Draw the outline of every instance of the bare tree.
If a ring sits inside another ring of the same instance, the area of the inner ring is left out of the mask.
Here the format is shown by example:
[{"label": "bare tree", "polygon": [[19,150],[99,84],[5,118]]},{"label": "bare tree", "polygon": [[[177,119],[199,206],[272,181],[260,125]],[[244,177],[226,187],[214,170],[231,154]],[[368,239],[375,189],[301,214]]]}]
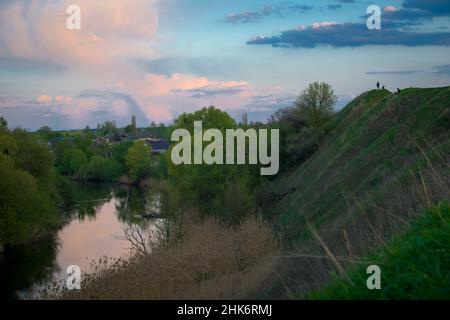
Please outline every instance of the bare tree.
[{"label": "bare tree", "polygon": [[159,219],[155,220],[151,220],[155,222],[150,226],[144,227],[137,225],[133,224],[129,224],[123,227],[122,228],[122,235],[117,238],[123,240],[130,242],[132,248],[138,252],[142,254],[146,254],[150,253],[152,248],[161,243],[168,240],[170,233],[171,226],[169,221],[166,219]]}]

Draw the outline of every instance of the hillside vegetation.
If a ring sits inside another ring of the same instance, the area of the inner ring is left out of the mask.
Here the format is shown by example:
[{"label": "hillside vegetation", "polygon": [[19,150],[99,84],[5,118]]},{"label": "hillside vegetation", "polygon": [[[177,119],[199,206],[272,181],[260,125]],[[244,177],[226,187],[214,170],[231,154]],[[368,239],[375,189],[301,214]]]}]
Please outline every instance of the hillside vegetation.
[{"label": "hillside vegetation", "polygon": [[359,265],[348,273],[349,281],[343,277],[337,277],[321,291],[311,295],[313,299],[437,299],[448,299],[450,295],[450,275],[447,270],[450,263],[450,203],[444,203],[434,208],[425,211],[423,215],[407,234],[393,240],[382,250],[370,259],[371,263],[375,263],[382,268],[382,290],[366,290],[365,285],[367,276],[365,266]]},{"label": "hillside vegetation", "polygon": [[313,156],[299,167],[276,180],[270,187],[278,197],[266,214],[273,221],[276,228],[281,233],[290,252],[281,262],[274,285],[268,291],[269,296],[303,297],[312,289],[320,288],[330,280],[330,274],[337,273],[346,278],[345,270],[385,246],[390,239],[411,229],[411,224],[427,209],[432,210],[439,202],[450,199],[450,87],[427,89],[407,89],[398,94],[393,94],[385,90],[375,90],[362,94],[337,115],[333,128],[323,141]]}]

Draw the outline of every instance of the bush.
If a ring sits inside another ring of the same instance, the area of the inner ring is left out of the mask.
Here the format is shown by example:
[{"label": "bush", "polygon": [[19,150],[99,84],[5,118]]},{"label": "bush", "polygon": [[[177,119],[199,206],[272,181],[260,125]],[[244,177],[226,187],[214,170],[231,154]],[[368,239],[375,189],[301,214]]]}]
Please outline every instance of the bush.
[{"label": "bush", "polygon": [[145,141],[136,141],[129,149],[127,154],[125,158],[125,162],[129,171],[130,177],[135,181],[141,181],[151,177],[153,170],[153,163],[152,156],[151,147],[147,145]]},{"label": "bush", "polygon": [[322,139],[327,132],[334,113],[333,109],[337,99],[331,86],[325,83],[320,83],[316,82],[309,85],[307,89],[302,92],[297,99],[293,107],[282,109],[276,112],[269,121],[270,126],[281,129],[281,134],[280,159],[283,159],[282,167],[286,169],[300,164],[312,156],[317,149]]},{"label": "bush", "polygon": [[65,150],[64,150],[61,164],[60,165],[60,172],[65,175],[75,176],[75,177],[79,178],[81,174],[81,170],[83,166],[87,163],[87,158],[83,151],[79,149],[75,148],[70,148]]},{"label": "bush", "polygon": [[0,242],[8,244],[16,244],[34,241],[43,237],[56,228],[59,221],[56,208],[45,191],[39,190],[37,180],[28,173],[14,168],[14,164],[12,160],[0,153]]},{"label": "bush", "polygon": [[120,165],[115,160],[109,159],[104,158],[99,156],[94,156],[81,170],[81,178],[86,181],[99,182],[108,182],[117,179],[120,173]]},{"label": "bush", "polygon": [[[192,206],[206,216],[211,215],[220,216],[223,221],[235,222],[240,220],[246,214],[250,213],[254,205],[253,197],[250,196],[250,191],[253,186],[253,169],[257,166],[243,165],[175,165],[168,159],[168,173],[170,185],[169,191],[173,207],[178,210],[175,214],[182,214],[182,208]],[[193,135],[194,121],[202,121],[204,129],[213,128],[220,129],[224,135],[226,129],[238,128],[236,122],[226,112],[212,107],[208,107],[190,114],[184,114],[176,119],[174,129],[182,128],[187,130]],[[167,157],[171,156],[169,150]]]},{"label": "bush", "polygon": [[67,292],[63,299],[241,299],[249,297],[261,288],[268,279],[279,250],[279,245],[269,225],[254,217],[249,218],[236,228],[227,228],[212,219],[200,223],[188,213],[182,225],[182,239],[158,246],[151,250],[151,253],[137,254],[131,259],[125,258],[107,265],[101,264],[92,273],[83,277],[82,290],[78,292]]}]

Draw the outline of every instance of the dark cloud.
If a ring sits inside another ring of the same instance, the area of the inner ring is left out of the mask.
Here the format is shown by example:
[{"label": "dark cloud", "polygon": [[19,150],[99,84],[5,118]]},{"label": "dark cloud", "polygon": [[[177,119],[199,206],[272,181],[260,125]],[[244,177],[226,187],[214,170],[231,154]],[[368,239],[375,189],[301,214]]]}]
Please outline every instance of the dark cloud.
[{"label": "dark cloud", "polygon": [[199,98],[212,97],[222,95],[234,95],[243,92],[243,88],[231,88],[229,89],[214,89],[194,90],[195,94],[194,94],[189,97],[194,98]]},{"label": "dark cloud", "polygon": [[301,5],[295,4],[297,5],[291,5],[287,6],[287,9],[292,12],[306,12],[311,10],[315,8],[313,6],[305,5]]},{"label": "dark cloud", "polygon": [[416,10],[420,10],[429,13],[434,16],[450,16],[450,1],[446,0],[405,0],[403,4],[403,8]]},{"label": "dark cloud", "polygon": [[224,95],[233,95],[241,93],[244,91],[245,86],[236,86],[225,88],[219,88],[212,86],[206,86],[206,87],[188,90],[175,90],[172,92],[178,92],[191,93],[193,94],[189,97],[198,99],[208,97],[212,97]]},{"label": "dark cloud", "polygon": [[246,43],[253,45],[270,45],[274,47],[287,47],[312,48],[323,45],[335,47],[356,47],[368,45],[392,45],[415,46],[435,45],[446,46],[450,46],[450,33],[446,32],[432,32],[424,33],[403,31],[385,27],[380,30],[369,30],[365,24],[361,23],[345,23],[319,27],[298,28],[281,32],[279,36],[265,37],[257,36]]},{"label": "dark cloud", "polygon": [[424,72],[421,70],[400,70],[398,71],[370,71],[365,73],[368,75],[408,75],[420,73]]},{"label": "dark cloud", "polygon": [[[147,118],[145,114],[141,108],[131,95],[121,93],[117,92],[97,90],[85,90],[76,98],[96,98],[98,102],[98,109],[94,112],[104,112],[98,114],[107,114],[111,116],[109,109],[113,102],[118,100],[122,100],[126,105],[128,114],[122,119],[118,117],[118,122],[121,124],[128,124],[128,121],[133,113],[138,120],[138,125],[143,126],[147,125]],[[107,121],[112,119],[106,119]]]},{"label": "dark cloud", "polygon": [[237,13],[232,13],[227,15],[224,20],[227,23],[235,24],[244,23],[251,23],[258,22],[265,18],[273,16],[280,17],[285,17],[286,15],[298,13],[305,13],[313,9],[313,6],[305,5],[293,4],[289,2],[280,5],[274,6],[270,5],[264,6],[261,10],[253,11],[244,11]]},{"label": "dark cloud", "polygon": [[342,8],[342,5],[338,4],[329,4],[328,3],[327,8],[330,10],[334,11],[339,9]]},{"label": "dark cloud", "polygon": [[405,0],[402,5],[402,7],[394,11],[383,11],[383,22],[387,19],[388,22],[406,23],[413,25],[419,25],[433,20],[434,18],[439,17],[450,16],[450,1],[446,0]]},{"label": "dark cloud", "polygon": [[155,74],[159,74],[167,76],[170,76],[175,73],[190,74],[201,75],[209,78],[226,77],[233,78],[235,75],[234,67],[240,62],[235,59],[224,57],[211,57],[191,58],[184,56],[186,57],[168,57],[151,60],[135,60],[131,62],[141,70]]}]

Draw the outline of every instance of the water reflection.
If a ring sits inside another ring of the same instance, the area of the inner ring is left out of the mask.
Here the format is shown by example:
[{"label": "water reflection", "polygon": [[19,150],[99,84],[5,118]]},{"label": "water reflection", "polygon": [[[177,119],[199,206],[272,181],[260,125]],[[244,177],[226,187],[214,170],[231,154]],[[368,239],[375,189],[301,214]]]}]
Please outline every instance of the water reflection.
[{"label": "water reflection", "polygon": [[56,237],[33,245],[12,247],[7,246],[0,259],[0,298],[3,300],[15,299],[19,298],[19,292],[23,292],[32,291],[35,284],[46,282],[51,280],[53,274],[60,272],[56,259],[56,255],[58,250],[58,242]]},{"label": "water reflection", "polygon": [[65,279],[65,269],[71,265],[78,265],[84,273],[89,271],[91,260],[97,260],[105,256],[115,258],[121,256],[131,247],[135,247],[135,243],[130,242],[129,232],[137,232],[148,237],[155,243],[161,227],[166,221],[157,217],[161,215],[161,195],[152,192],[124,186],[98,185],[78,185],[75,191],[75,204],[69,208],[65,209],[63,215],[64,225],[53,238],[32,246],[6,248],[0,260],[1,282],[1,296],[6,299],[27,298],[36,298],[35,294],[44,284],[56,279]]}]

